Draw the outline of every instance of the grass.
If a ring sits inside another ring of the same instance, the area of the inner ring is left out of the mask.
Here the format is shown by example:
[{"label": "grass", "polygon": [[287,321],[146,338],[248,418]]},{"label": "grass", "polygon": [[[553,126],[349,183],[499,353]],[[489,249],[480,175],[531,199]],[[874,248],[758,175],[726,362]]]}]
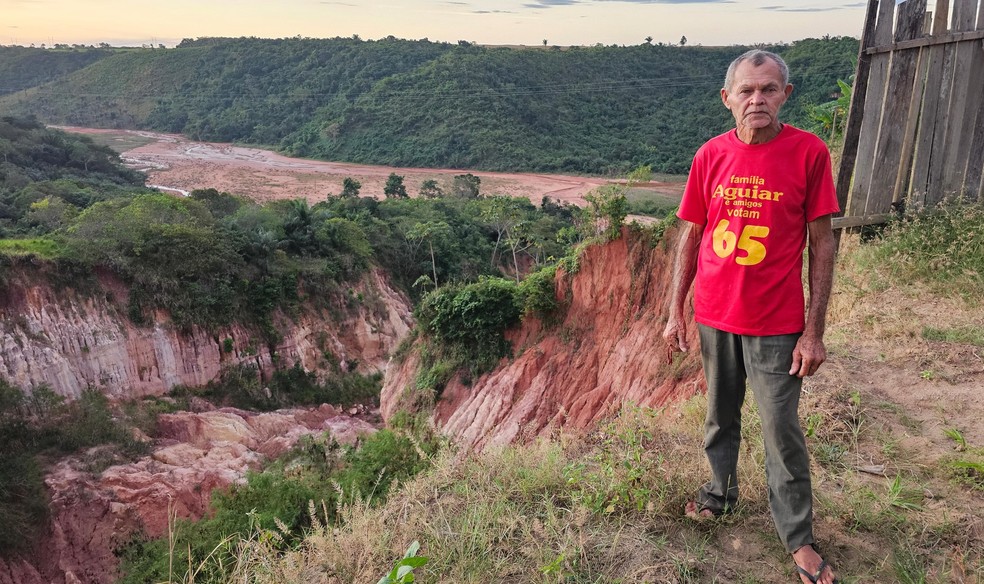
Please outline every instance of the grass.
[{"label": "grass", "polygon": [[927,340],[966,344],[984,348],[984,327],[969,325],[957,326],[944,328],[929,326],[923,326],[921,336]]},{"label": "grass", "polygon": [[644,187],[633,187],[626,190],[626,196],[629,214],[644,215],[661,218],[671,214],[679,206],[680,194],[666,193]]},{"label": "grass", "polygon": [[0,239],[0,254],[13,257],[23,257],[32,256],[48,260],[56,259],[62,256],[65,248],[57,242],[51,239],[42,237],[37,238],[11,239]]},{"label": "grass", "polygon": [[118,130],[120,131],[85,133],[95,144],[107,146],[111,148],[118,153],[124,153],[128,151],[157,141],[156,139],[123,130]]}]

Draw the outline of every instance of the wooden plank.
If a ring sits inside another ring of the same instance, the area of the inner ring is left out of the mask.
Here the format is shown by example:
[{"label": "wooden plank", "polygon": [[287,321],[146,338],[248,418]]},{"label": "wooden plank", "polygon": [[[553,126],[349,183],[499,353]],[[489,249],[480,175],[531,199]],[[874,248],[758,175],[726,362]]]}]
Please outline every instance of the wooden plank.
[{"label": "wooden plank", "polygon": [[[917,61],[916,70],[909,104],[901,149],[901,159],[893,191],[892,202],[895,203],[906,199],[911,178],[916,136],[920,116],[919,115],[925,90],[925,82],[929,59],[929,49],[919,50]],[[932,25],[931,15],[927,12],[927,17],[923,23],[923,27],[927,34],[931,33]]]},{"label": "wooden plank", "polygon": [[857,159],[858,147],[871,65],[871,56],[866,53],[866,49],[873,39],[879,0],[869,0],[859,48],[859,55],[853,83],[851,101],[845,126],[844,141],[842,149],[841,160],[836,179],[836,189],[840,211],[837,215],[842,215],[847,211],[851,185]]},{"label": "wooden plank", "polygon": [[[863,117],[854,180],[846,215],[851,216],[863,214],[871,187],[871,177],[875,161],[875,152],[879,138],[878,132],[881,125],[881,119],[887,85],[887,77],[891,54],[872,55],[868,86],[864,102]],[[893,0],[881,0],[878,5],[873,43],[878,44],[885,44],[892,41],[892,25],[895,8]]]},{"label": "wooden plank", "polygon": [[867,215],[844,217],[838,217],[832,218],[832,228],[836,230],[841,229],[849,229],[872,225],[884,224],[898,217],[898,213],[885,213],[887,214]]},{"label": "wooden plank", "polygon": [[[926,203],[933,149],[938,128],[941,132],[944,124],[940,123],[941,107],[945,107],[945,102],[941,102],[941,89],[943,82],[943,67],[946,47],[939,45],[928,47],[928,69],[915,149],[912,174],[909,187],[909,203],[919,207]],[[934,16],[933,31],[934,36],[943,34],[946,30],[949,7],[949,0],[938,0]]]},{"label": "wooden plank", "polygon": [[845,217],[836,217],[832,219],[832,229],[838,229],[850,228],[885,223],[898,215],[889,213],[890,214],[868,215]]},{"label": "wooden plank", "polygon": [[984,202],[984,99],[979,104],[969,154],[963,189],[968,199]]},{"label": "wooden plank", "polygon": [[[960,192],[972,200],[979,199],[979,188],[984,165],[984,145],[984,101],[978,88],[984,87],[984,43],[973,43],[971,51],[972,64],[968,82],[968,93],[966,97],[968,104],[968,114],[966,126],[960,146],[960,152],[966,152],[966,164],[963,168],[962,176],[963,181],[959,188]],[[980,4],[984,9],[984,1]]]},{"label": "wooden plank", "polygon": [[[975,184],[977,188],[977,201],[984,203],[984,99],[980,99],[974,131],[974,135],[971,145],[968,160],[967,175],[965,179],[964,188],[968,198],[972,199]],[[982,0],[978,8],[977,27],[978,31],[984,30],[984,0]],[[982,43],[981,51],[984,51],[984,43]],[[979,52],[978,58],[984,59]]]},{"label": "wooden plank", "polygon": [[946,33],[938,35],[935,34],[921,38],[905,41],[895,42],[885,45],[867,49],[867,53],[872,55],[887,52],[919,48],[963,41],[968,41],[984,39],[984,31],[978,30],[979,31]]},{"label": "wooden plank", "polygon": [[[875,157],[877,162],[872,173],[872,179],[864,214],[869,215],[890,212],[899,174],[904,171],[901,167],[904,132],[916,75],[918,53],[913,51],[903,51],[892,54],[888,86]],[[899,5],[895,36],[896,41],[908,40],[920,36],[926,7],[926,0],[906,0]]]},{"label": "wooden plank", "polygon": [[[975,46],[978,42],[961,42],[956,45],[954,52],[953,86],[951,92],[951,100],[947,116],[953,123],[948,123],[944,140],[944,168],[942,176],[943,197],[956,197],[960,196],[963,185],[970,145],[968,126],[973,124],[973,120],[968,118],[968,109],[980,99],[982,83],[979,79],[975,85],[970,85],[971,81]],[[975,27],[977,0],[955,0],[952,28],[960,32],[971,30]]]},{"label": "wooden plank", "polygon": [[[930,150],[930,157],[924,205],[929,206],[936,205],[944,198],[943,177],[946,162],[944,157],[945,139],[948,134],[948,126],[963,122],[950,118],[949,113],[953,84],[955,49],[953,44],[943,46],[942,75],[940,82],[938,102],[935,116],[937,120]],[[932,86],[927,83],[927,91],[932,90]]]}]

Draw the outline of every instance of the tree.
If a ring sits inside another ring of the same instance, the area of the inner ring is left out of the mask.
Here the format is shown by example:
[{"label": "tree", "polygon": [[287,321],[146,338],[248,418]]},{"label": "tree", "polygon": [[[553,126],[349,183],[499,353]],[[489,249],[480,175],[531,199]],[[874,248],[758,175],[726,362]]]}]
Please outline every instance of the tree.
[{"label": "tree", "polygon": [[453,178],[452,187],[452,195],[459,198],[469,198],[473,199],[479,197],[479,189],[481,181],[480,177],[468,173],[463,175],[457,175]]},{"label": "tree", "polygon": [[548,40],[544,38],[542,42],[543,46],[547,46],[548,42]]},{"label": "tree", "polygon": [[852,87],[848,82],[838,79],[837,83],[841,91],[833,101],[809,107],[808,112],[813,120],[821,126],[820,130],[824,133],[829,132],[830,136],[828,143],[833,144],[842,134],[850,106]]},{"label": "tree", "polygon": [[349,177],[346,177],[343,181],[343,189],[340,196],[343,197],[354,198],[359,196],[362,183]]},{"label": "tree", "polygon": [[408,198],[408,194],[404,182],[404,177],[391,172],[384,187],[384,195],[388,198]]},{"label": "tree", "polygon": [[594,226],[595,235],[603,235],[610,240],[618,237],[628,209],[627,199],[624,193],[626,189],[621,185],[610,185],[598,189],[584,196],[588,202]]},{"label": "tree", "polygon": [[328,217],[324,210],[310,207],[305,199],[295,199],[288,202],[288,211],[283,223],[284,236],[283,245],[288,252],[298,255],[316,255],[321,249],[315,232]]},{"label": "tree", "polygon": [[523,238],[520,235],[521,226],[527,222],[534,209],[528,200],[504,196],[496,196],[485,201],[481,216],[496,233],[496,239],[491,258],[492,265],[496,266],[496,258],[500,245],[504,243],[508,245],[512,251],[514,265],[517,281],[519,280],[519,269],[517,255],[521,248]]},{"label": "tree", "polygon": [[687,42],[687,38],[685,35],[681,37],[680,42],[679,41],[680,46],[685,46]]},{"label": "tree", "polygon": [[438,198],[444,195],[436,180],[432,179],[427,179],[422,184],[419,192],[422,198]]},{"label": "tree", "polygon": [[434,287],[438,287],[438,280],[436,270],[436,258],[434,250],[434,240],[449,236],[452,232],[450,227],[445,221],[429,221],[422,223],[417,223],[411,228],[407,234],[408,240],[419,242],[427,241],[429,249],[432,264],[433,282]]},{"label": "tree", "polygon": [[647,36],[645,39],[646,44],[652,44],[653,38],[652,36]]}]

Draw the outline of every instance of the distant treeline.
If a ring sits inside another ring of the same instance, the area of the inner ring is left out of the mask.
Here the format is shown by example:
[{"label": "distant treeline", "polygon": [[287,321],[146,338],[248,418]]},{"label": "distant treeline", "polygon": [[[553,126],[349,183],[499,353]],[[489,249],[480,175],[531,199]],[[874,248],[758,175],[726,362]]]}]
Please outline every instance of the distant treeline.
[{"label": "distant treeline", "polygon": [[[657,172],[684,173],[698,145],[733,124],[718,95],[728,62],[750,47],[684,47],[664,45],[509,48],[402,40],[390,37],[376,41],[346,39],[204,39],[183,41],[176,49],[115,51],[45,51],[41,49],[0,48],[0,63],[16,90],[33,78],[37,86],[0,98],[0,111],[35,115],[44,122],[102,127],[132,127],[182,133],[199,140],[239,142],[273,146],[288,154],[334,160],[400,166],[511,170],[618,175],[645,164]],[[855,38],[808,39],[767,48],[781,53],[789,63],[795,91],[784,114],[787,122],[811,128],[808,106],[829,101],[838,88],[836,80],[850,78],[859,45]],[[31,54],[66,60],[62,69],[48,65],[43,79],[19,70],[33,68]],[[81,54],[94,61],[83,66]]]}]

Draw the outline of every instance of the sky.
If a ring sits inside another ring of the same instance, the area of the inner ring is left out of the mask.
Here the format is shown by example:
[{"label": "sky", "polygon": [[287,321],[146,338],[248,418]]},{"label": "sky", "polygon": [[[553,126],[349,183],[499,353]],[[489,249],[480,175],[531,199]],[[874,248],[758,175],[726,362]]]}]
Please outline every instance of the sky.
[{"label": "sky", "polygon": [[0,0],[0,45],[91,44],[173,46],[182,39],[207,36],[280,38],[297,36],[317,38],[358,36],[364,39],[377,39],[392,35],[398,38],[453,42],[464,40],[486,45],[551,45],[640,44],[649,36],[653,43],[679,43],[684,36],[688,44],[723,45],[786,42],[823,35],[860,37],[867,1],[861,0],[341,0]]}]

